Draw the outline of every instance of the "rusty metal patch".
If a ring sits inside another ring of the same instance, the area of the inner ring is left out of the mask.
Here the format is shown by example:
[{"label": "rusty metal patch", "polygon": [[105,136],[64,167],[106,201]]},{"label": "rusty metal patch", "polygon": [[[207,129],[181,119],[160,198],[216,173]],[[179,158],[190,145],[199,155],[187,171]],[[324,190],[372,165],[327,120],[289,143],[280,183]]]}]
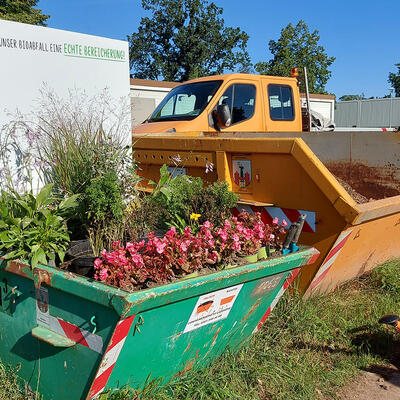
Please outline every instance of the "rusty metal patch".
[{"label": "rusty metal patch", "polygon": [[285,274],[286,273],[280,273],[282,274],[275,275],[261,279],[254,289],[252,293],[252,297],[260,297],[274,290],[277,286]]},{"label": "rusty metal patch", "polygon": [[324,163],[330,172],[347,183],[357,192],[369,199],[374,200],[400,195],[400,181],[397,176],[398,168],[394,165],[389,163],[385,166],[371,166],[359,161],[350,161],[343,160],[339,161],[329,161]]}]

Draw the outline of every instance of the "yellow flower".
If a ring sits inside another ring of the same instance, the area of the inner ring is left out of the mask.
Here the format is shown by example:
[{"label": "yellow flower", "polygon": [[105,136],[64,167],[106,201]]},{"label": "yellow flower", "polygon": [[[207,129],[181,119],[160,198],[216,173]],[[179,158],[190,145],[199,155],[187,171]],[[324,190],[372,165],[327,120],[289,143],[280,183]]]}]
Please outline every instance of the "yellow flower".
[{"label": "yellow flower", "polygon": [[201,214],[192,213],[190,216],[191,221],[192,220],[195,220],[196,221],[200,218]]}]

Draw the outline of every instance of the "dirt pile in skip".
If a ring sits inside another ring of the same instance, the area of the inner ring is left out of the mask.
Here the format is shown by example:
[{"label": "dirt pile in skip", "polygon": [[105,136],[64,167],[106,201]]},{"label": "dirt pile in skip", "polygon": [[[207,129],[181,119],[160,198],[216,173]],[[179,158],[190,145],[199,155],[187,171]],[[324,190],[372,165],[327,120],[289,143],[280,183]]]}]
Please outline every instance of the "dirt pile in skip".
[{"label": "dirt pile in skip", "polygon": [[338,181],[353,199],[354,200],[359,204],[366,203],[373,200],[375,199],[369,199],[356,191],[352,186],[342,179],[338,178],[340,177],[335,176],[335,177]]}]

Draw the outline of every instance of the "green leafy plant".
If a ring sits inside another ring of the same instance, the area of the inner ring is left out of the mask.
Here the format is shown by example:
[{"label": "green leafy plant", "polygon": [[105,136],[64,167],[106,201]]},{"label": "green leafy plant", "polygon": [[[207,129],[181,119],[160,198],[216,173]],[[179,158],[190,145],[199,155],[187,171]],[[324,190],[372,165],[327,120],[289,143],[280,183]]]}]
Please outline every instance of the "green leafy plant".
[{"label": "green leafy plant", "polygon": [[66,218],[77,206],[77,195],[60,200],[52,195],[53,184],[48,184],[42,188],[37,197],[30,193],[21,195],[16,192],[2,192],[0,199],[0,250],[6,253],[2,256],[7,260],[21,259],[30,261],[33,268],[39,263],[47,264],[49,259],[55,261],[57,255],[62,262],[70,239],[66,223]]},{"label": "green leafy plant", "polygon": [[150,181],[154,188],[150,198],[151,203],[158,205],[166,210],[166,214],[160,216],[158,223],[160,227],[168,227],[173,226],[181,232],[186,226],[190,226],[194,223],[190,216],[194,213],[199,215],[198,222],[200,225],[206,221],[210,222],[215,226],[222,226],[224,222],[231,214],[231,209],[237,205],[238,196],[229,190],[227,182],[216,182],[206,186],[200,177],[194,177],[183,175],[178,175],[172,179],[165,164],[160,170],[160,179],[158,183]]},{"label": "green leafy plant", "polygon": [[100,220],[113,219],[117,221],[122,221],[123,212],[125,207],[121,193],[122,189],[118,178],[115,172],[106,172],[104,175],[94,178],[86,189],[85,194],[87,205],[87,211],[89,219],[93,219],[96,221]]},{"label": "green leafy plant", "polygon": [[102,249],[109,248],[115,239],[123,238],[124,230],[123,217],[126,206],[123,200],[121,183],[114,171],[106,172],[102,175],[93,179],[84,194],[87,217],[88,221],[87,226],[90,240],[94,254],[98,255]]}]

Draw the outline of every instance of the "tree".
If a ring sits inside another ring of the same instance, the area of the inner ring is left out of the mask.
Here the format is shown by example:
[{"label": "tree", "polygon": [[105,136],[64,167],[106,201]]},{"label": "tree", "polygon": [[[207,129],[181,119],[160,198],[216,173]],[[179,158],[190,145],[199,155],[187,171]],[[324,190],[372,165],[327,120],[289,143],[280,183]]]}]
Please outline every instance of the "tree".
[{"label": "tree", "polygon": [[364,93],[360,94],[362,95],[353,95],[349,94],[341,96],[339,99],[339,101],[347,101],[358,100],[362,100],[366,99]]},{"label": "tree", "polygon": [[225,27],[224,21],[222,17],[222,8],[207,0],[142,0],[143,9],[150,11],[151,17],[142,18],[137,32],[128,37],[130,44],[130,65],[136,78],[161,79],[173,81],[183,81],[202,76],[222,73],[226,70],[233,70],[237,68],[242,72],[246,71],[251,67],[250,58],[246,49],[249,36],[239,28]]},{"label": "tree", "polygon": [[400,97],[400,63],[394,65],[398,68],[397,74],[390,72],[389,75],[388,81],[394,89],[395,91],[395,95],[396,97]]},{"label": "tree", "polygon": [[[255,65],[255,70],[260,74],[284,76],[289,76],[291,68],[297,66],[301,70],[303,66],[307,68],[307,72],[310,91],[316,93],[326,93],[325,86],[331,75],[331,71],[327,68],[334,62],[335,57],[328,57],[323,47],[318,44],[320,37],[318,31],[310,32],[306,23],[301,19],[295,27],[290,23],[281,31],[281,35],[278,41],[272,40],[269,41],[269,50],[272,54],[273,58],[266,62],[260,62]],[[301,91],[305,90],[304,83],[301,81]]]},{"label": "tree", "polygon": [[15,21],[29,24],[46,26],[45,22],[49,17],[49,15],[44,15],[41,10],[33,8],[37,4],[39,0],[0,0],[0,19]]}]

